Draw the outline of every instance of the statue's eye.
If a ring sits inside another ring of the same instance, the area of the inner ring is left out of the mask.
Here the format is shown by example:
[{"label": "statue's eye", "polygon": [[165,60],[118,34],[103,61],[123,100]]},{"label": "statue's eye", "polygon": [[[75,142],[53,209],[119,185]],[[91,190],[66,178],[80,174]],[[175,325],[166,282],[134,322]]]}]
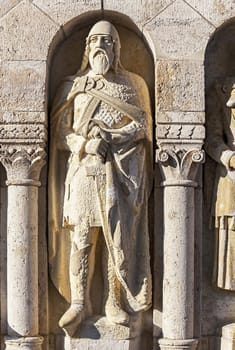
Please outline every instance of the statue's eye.
[{"label": "statue's eye", "polygon": [[112,40],[108,37],[104,38],[104,43],[107,45],[111,45],[112,44]]},{"label": "statue's eye", "polygon": [[97,37],[96,36],[92,36],[90,39],[90,42],[93,43],[97,42]]}]

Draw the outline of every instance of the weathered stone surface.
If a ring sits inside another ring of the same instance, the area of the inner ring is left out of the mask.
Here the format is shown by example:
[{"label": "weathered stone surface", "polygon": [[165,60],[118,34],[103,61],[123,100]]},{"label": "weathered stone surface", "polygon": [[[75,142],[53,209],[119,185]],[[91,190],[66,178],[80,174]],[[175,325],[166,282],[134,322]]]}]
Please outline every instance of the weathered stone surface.
[{"label": "weathered stone surface", "polygon": [[1,82],[0,87],[0,110],[5,111],[7,110],[12,111],[44,111],[45,97],[46,64],[45,62],[31,61],[13,61],[11,62],[3,62],[0,68],[0,78]]},{"label": "weathered stone surface", "polygon": [[34,143],[36,141],[41,142],[46,139],[46,131],[44,125],[40,124],[34,124],[28,124],[27,125],[23,124],[19,125],[20,124],[0,124],[0,141],[12,142],[13,138],[15,142],[19,142],[19,140],[22,142],[26,142],[28,143],[31,139]]},{"label": "weathered stone surface", "polygon": [[187,112],[169,111],[160,111],[157,116],[157,122],[160,123],[189,123],[204,124],[205,120],[205,113],[203,112]]},{"label": "weathered stone surface", "polygon": [[99,349],[100,350],[108,350],[112,349],[119,350],[129,350],[130,348],[130,344],[133,342],[129,340],[120,341],[114,340],[84,339],[66,339],[65,344],[65,350],[82,350],[86,349],[93,350]]},{"label": "weathered stone surface", "polygon": [[137,316],[132,318],[132,327],[121,325],[116,324],[112,323],[105,317],[94,317],[84,321],[75,335],[74,338],[88,338],[97,339],[98,334],[102,339],[109,340],[122,340],[122,341],[131,339],[140,336],[140,329]]},{"label": "weathered stone surface", "polygon": [[159,110],[172,111],[176,110],[181,111],[204,111],[204,93],[203,89],[204,83],[204,69],[203,65],[197,62],[177,61],[159,61],[157,64],[157,106]]},{"label": "weathered stone surface", "polygon": [[200,12],[201,15],[211,23],[217,27],[221,25],[225,21],[235,16],[235,2],[232,0],[206,0],[202,1],[194,0],[190,0],[190,5],[196,9],[196,11]]},{"label": "weathered stone surface", "polygon": [[104,10],[108,10],[117,11],[126,15],[133,19],[134,22],[143,24],[145,23],[155,16],[165,8],[171,4],[174,0],[147,0],[125,1],[107,0],[103,1]]},{"label": "weathered stone surface", "polygon": [[59,29],[59,26],[57,25],[44,14],[29,2],[22,2],[0,20],[1,40],[0,55],[0,59],[5,60],[46,60],[50,44],[54,36]]},{"label": "weathered stone surface", "polygon": [[26,123],[42,123],[47,124],[47,120],[45,112],[32,112],[14,111],[0,111],[0,123]]},{"label": "weathered stone surface", "polygon": [[0,17],[1,17],[5,14],[20,2],[22,0],[1,0],[0,13]]},{"label": "weathered stone surface", "polygon": [[157,58],[171,58],[169,59],[190,57],[203,59],[206,45],[211,34],[215,28],[211,25],[195,11],[182,0],[177,0],[149,22],[144,28],[144,34],[150,34],[156,50],[156,54]]},{"label": "weathered stone surface", "polygon": [[101,0],[72,0],[64,1],[52,0],[48,1],[42,0],[34,0],[33,3],[41,9],[51,17],[58,24],[62,25],[76,17],[88,11],[101,10]]}]

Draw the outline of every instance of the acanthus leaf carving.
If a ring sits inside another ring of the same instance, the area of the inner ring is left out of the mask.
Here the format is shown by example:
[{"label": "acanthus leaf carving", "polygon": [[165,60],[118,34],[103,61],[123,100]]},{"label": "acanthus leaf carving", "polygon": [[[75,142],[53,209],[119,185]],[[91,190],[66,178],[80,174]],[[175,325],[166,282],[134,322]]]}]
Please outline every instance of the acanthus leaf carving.
[{"label": "acanthus leaf carving", "polygon": [[40,171],[45,163],[46,152],[45,152],[44,148],[39,145],[21,145],[18,144],[14,145],[2,145],[0,149],[0,160],[7,172],[7,184],[31,184],[38,185],[40,184],[38,180],[40,175]]}]

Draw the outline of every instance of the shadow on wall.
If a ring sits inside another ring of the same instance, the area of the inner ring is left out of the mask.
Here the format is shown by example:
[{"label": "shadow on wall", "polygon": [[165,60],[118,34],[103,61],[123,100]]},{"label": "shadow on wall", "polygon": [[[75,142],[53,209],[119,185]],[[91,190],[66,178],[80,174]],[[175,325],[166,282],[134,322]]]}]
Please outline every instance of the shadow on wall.
[{"label": "shadow on wall", "polygon": [[0,267],[1,265],[0,274],[0,302],[1,322],[0,326],[1,340],[2,345],[3,338],[7,333],[7,199],[6,172],[3,166],[0,163],[0,228],[0,244],[1,242],[0,249]]}]

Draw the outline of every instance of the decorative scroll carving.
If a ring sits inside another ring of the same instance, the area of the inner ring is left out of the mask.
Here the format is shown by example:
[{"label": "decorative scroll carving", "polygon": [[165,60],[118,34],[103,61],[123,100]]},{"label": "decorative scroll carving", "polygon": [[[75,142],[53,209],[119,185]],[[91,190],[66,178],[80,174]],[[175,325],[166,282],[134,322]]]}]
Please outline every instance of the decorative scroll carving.
[{"label": "decorative scroll carving", "polygon": [[163,178],[166,180],[173,180],[175,181],[180,180],[194,180],[195,178],[198,167],[198,164],[204,162],[204,151],[199,149],[193,149],[189,150],[181,149],[160,149],[157,153],[157,160],[160,165],[160,169],[162,170]]}]

